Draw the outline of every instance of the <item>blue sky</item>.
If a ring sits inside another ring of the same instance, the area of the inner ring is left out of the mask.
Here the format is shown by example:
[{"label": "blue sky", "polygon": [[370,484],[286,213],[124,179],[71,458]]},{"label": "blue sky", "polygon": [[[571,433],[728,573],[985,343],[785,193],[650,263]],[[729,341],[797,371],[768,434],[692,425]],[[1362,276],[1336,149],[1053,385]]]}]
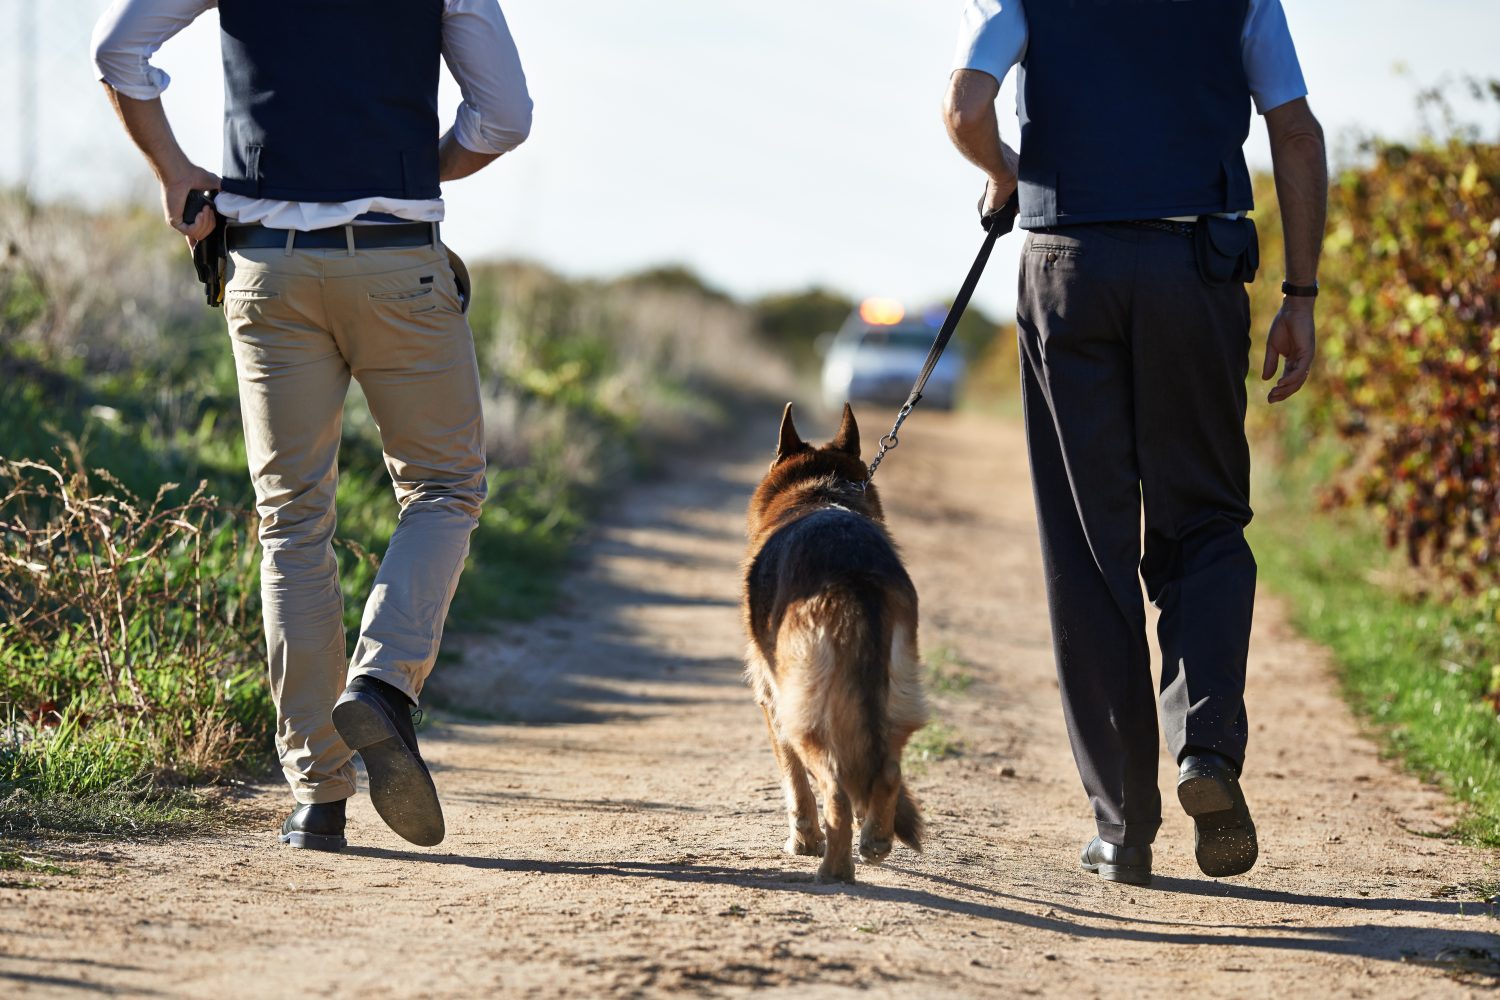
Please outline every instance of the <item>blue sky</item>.
[{"label": "blue sky", "polygon": [[[980,178],[947,144],[939,117],[961,3],[956,0],[633,0],[512,0],[503,4],[520,47],[537,107],[532,141],[477,177],[448,186],[448,241],[467,257],[525,256],[572,274],[606,275],[667,261],[685,262],[730,291],[746,295],[822,282],[855,295],[892,295],[916,302],[953,294],[981,236],[972,215]],[[1414,97],[1417,87],[1464,74],[1500,76],[1500,4],[1492,0],[1284,0],[1317,111],[1336,143],[1365,130],[1403,136],[1418,128]],[[34,186],[43,197],[97,203],[155,197],[149,174],[112,121],[87,59],[89,29],[108,0],[0,0],[0,135],[17,135],[20,3],[34,4],[39,28],[39,145]],[[207,16],[165,47],[156,62],[175,77],[166,105],[185,148],[204,165],[217,170],[221,92],[214,18]],[[976,300],[1002,314],[1012,309],[1017,239],[1004,243]],[[0,144],[0,183],[14,183],[22,167],[19,149]],[[1007,132],[1014,137],[1013,79],[1000,100]],[[1249,146],[1253,162],[1269,161],[1259,123]],[[457,102],[456,88],[444,83],[445,117]],[[1493,135],[1500,114],[1482,112]]]}]

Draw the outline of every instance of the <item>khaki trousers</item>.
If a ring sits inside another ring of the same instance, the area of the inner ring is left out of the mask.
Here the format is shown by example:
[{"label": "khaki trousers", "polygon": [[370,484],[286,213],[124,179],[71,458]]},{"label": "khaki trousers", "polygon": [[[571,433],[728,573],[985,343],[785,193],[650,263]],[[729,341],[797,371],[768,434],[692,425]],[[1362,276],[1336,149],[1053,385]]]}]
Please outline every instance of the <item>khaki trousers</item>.
[{"label": "khaki trousers", "polygon": [[[333,728],[330,711],[351,676],[367,675],[392,684],[416,701],[435,660],[444,623],[486,491],[480,392],[474,347],[445,252],[438,243],[417,249],[339,250],[249,250],[232,252],[224,306],[235,358],[248,462],[260,518],[261,582],[271,688],[278,712],[276,744],[281,764],[298,803],[331,802],[355,793],[353,755]],[[347,655],[342,601],[333,546],[342,410],[351,376],[359,382],[381,436],[385,461],[401,511],[369,597],[351,660]]]}]

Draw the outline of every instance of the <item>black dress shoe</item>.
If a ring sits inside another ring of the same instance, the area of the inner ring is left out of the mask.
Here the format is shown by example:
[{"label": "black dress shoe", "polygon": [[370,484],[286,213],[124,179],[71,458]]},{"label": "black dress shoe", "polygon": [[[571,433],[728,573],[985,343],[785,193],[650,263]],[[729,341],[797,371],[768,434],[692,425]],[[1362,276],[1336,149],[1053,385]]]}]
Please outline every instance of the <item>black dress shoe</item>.
[{"label": "black dress shoe", "polygon": [[1236,765],[1224,755],[1211,751],[1189,750],[1181,761],[1177,792],[1182,807],[1195,821],[1195,852],[1197,861],[1204,874],[1217,878],[1244,874],[1252,868],[1258,858],[1258,843],[1255,827],[1243,794]]},{"label": "black dress shoe", "polygon": [[1081,865],[1085,870],[1098,874],[1103,880],[1146,886],[1151,880],[1152,852],[1150,846],[1134,847],[1112,845],[1096,837],[1084,847],[1080,860]]},{"label": "black dress shoe", "polygon": [[420,755],[411,715],[414,705],[396,687],[372,677],[360,676],[352,680],[332,710],[332,722],[343,741],[361,756],[368,773],[370,801],[386,824],[405,840],[420,846],[434,846],[446,836],[443,814],[434,783]]},{"label": "black dress shoe", "polygon": [[333,802],[303,805],[292,812],[284,822],[279,840],[295,848],[334,852],[342,850],[346,845],[344,834],[346,819],[346,799]]}]

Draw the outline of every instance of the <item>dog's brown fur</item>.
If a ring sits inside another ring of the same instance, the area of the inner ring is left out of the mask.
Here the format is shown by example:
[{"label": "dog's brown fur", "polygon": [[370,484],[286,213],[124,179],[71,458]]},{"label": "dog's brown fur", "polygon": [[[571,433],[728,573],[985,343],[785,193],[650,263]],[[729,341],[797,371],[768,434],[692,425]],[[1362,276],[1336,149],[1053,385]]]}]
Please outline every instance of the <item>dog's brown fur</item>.
[{"label": "dog's brown fur", "polygon": [[[846,405],[838,435],[821,449],[808,445],[796,434],[790,403],[784,412],[776,458],[751,500],[748,521],[750,544],[745,569],[744,616],[750,639],[746,674],[763,709],[784,782],[791,830],[788,853],[823,857],[819,880],[853,882],[852,829],[856,812],[862,819],[859,850],[866,862],[877,863],[889,854],[894,838],[919,851],[924,826],[917,804],[905,787],[900,768],[903,747],[928,716],[919,677],[917,594],[886,531],[880,502],[860,456],[859,434],[851,408]],[[824,803],[824,830],[820,830],[809,775],[819,783]]]}]

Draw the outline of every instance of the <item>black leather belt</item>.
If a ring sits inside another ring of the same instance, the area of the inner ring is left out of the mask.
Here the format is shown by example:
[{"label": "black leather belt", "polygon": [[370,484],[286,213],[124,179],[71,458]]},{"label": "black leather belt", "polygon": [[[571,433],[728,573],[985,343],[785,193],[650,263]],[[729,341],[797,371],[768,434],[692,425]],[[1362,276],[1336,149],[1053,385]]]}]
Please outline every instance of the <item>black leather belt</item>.
[{"label": "black leather belt", "polygon": [[226,245],[228,250],[286,248],[290,232],[293,249],[348,249],[352,240],[353,249],[407,248],[434,245],[438,243],[436,223],[412,222],[410,223],[337,226],[307,231],[292,232],[258,225],[231,225],[226,232]]},{"label": "black leather belt", "polygon": [[1159,219],[1150,219],[1146,220],[1130,220],[1121,224],[1165,232],[1184,237],[1193,237],[1196,231],[1197,223],[1193,222]]}]

